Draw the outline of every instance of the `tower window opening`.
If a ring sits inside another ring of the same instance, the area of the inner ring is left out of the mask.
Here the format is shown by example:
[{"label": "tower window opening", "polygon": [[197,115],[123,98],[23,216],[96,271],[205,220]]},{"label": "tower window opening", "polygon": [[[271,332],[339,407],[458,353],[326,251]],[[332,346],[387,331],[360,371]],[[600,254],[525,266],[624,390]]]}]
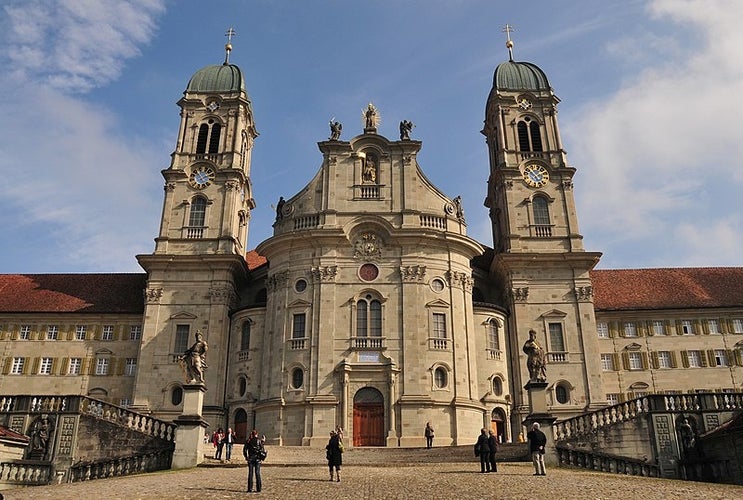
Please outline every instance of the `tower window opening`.
[{"label": "tower window opening", "polygon": [[541,137],[539,128],[539,124],[536,122],[531,122],[529,126],[531,141],[532,151],[539,152],[543,151]]},{"label": "tower window opening", "polygon": [[550,218],[548,204],[547,200],[544,197],[538,196],[533,199],[532,203],[534,219],[534,223],[537,225],[550,225]]},{"label": "tower window opening", "polygon": [[[220,139],[221,135],[221,126],[218,122],[213,124],[214,120],[209,120],[209,124],[201,124],[199,128],[196,147],[196,154],[206,154],[204,153],[214,154],[219,152]],[[207,144],[208,146],[208,152],[207,149]]]},{"label": "tower window opening", "polygon": [[[219,150],[219,146],[221,130],[221,125],[217,123],[212,126],[212,128],[209,143],[209,153],[217,153]],[[541,145],[540,148],[541,151]]]},{"label": "tower window opening", "polygon": [[189,219],[189,226],[194,227],[204,227],[205,223],[206,207],[207,203],[205,198],[199,196],[199,197],[194,198],[191,204],[191,207]]},{"label": "tower window opening", "polygon": [[206,148],[208,136],[209,129],[207,124],[203,124],[199,127],[199,131],[197,140],[196,153],[198,154],[202,154],[206,152]]},{"label": "tower window opening", "polygon": [[519,145],[519,149],[522,151],[528,151],[539,152],[543,151],[542,143],[539,123],[530,119],[531,118],[527,117],[517,123],[517,133]]}]

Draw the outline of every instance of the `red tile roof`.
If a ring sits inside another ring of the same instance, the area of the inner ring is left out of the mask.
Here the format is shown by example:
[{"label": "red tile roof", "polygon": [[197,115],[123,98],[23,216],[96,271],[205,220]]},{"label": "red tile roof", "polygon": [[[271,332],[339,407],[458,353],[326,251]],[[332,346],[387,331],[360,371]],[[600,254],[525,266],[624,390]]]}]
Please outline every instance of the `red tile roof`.
[{"label": "red tile roof", "polygon": [[144,310],[144,292],[147,278],[146,274],[18,274],[14,275],[0,275],[0,312],[22,313],[26,312],[79,313],[127,313],[142,314]]},{"label": "red tile roof", "polygon": [[259,254],[255,250],[251,250],[246,254],[245,259],[249,269],[251,271],[267,263],[267,259],[263,256]]},{"label": "red tile roof", "polygon": [[24,444],[22,443],[27,443],[31,440],[29,437],[11,430],[8,428],[0,425],[0,439],[18,442]]},{"label": "red tile roof", "polygon": [[595,309],[604,311],[619,310],[636,310],[704,308],[743,307],[743,268],[661,268],[657,269],[591,270]]}]

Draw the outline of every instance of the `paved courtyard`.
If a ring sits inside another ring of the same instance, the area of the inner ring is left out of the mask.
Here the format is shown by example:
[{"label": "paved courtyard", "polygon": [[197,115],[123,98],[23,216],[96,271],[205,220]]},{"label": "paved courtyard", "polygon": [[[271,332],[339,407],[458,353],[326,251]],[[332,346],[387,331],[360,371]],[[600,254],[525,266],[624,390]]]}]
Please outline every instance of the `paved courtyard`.
[{"label": "paved courtyard", "polygon": [[[472,499],[476,498],[521,499],[561,499],[566,498],[611,499],[726,499],[743,497],[743,487],[624,476],[564,469],[549,469],[547,477],[533,477],[531,464],[522,462],[498,463],[498,473],[480,474],[478,463],[422,463],[415,465],[351,465],[343,466],[340,483],[328,481],[327,468],[321,464],[303,465],[271,464],[270,460],[263,468],[263,492],[246,494],[246,468],[241,457],[232,464],[218,465],[181,471],[172,471],[62,485],[10,490],[3,491],[6,500],[25,499],[84,499],[103,498],[107,500],[122,499],[222,499],[256,497],[267,499],[301,498],[306,499]],[[313,450],[319,457],[322,450]]]}]

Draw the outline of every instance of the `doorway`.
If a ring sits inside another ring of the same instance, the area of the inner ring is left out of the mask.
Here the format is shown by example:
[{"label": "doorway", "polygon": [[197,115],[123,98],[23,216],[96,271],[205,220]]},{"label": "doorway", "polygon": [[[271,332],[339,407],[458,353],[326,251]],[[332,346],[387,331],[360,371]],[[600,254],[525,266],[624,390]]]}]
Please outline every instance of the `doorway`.
[{"label": "doorway", "polygon": [[385,446],[385,429],[384,406],[384,398],[381,392],[371,387],[367,387],[360,390],[355,394],[353,404],[353,446]]},{"label": "doorway", "polygon": [[506,419],[505,414],[502,409],[498,408],[492,409],[491,418],[491,430],[493,430],[497,440],[500,443],[506,443],[506,428],[505,421]]}]

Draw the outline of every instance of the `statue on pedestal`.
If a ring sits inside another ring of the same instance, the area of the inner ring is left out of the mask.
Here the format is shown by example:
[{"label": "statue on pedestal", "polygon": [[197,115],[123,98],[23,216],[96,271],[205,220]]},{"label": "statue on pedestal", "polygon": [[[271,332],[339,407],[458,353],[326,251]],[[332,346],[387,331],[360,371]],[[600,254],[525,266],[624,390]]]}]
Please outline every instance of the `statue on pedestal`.
[{"label": "statue on pedestal", "polygon": [[539,382],[546,382],[546,355],[544,350],[536,340],[536,333],[533,329],[529,331],[529,338],[524,344],[523,351],[527,356],[527,366],[529,373],[530,381]]},{"label": "statue on pedestal", "polygon": [[185,351],[183,355],[179,356],[179,361],[185,373],[187,383],[204,384],[204,372],[207,367],[205,360],[206,353],[208,349],[207,343],[203,339],[203,335],[198,329],[195,334],[196,340],[192,346]]}]

